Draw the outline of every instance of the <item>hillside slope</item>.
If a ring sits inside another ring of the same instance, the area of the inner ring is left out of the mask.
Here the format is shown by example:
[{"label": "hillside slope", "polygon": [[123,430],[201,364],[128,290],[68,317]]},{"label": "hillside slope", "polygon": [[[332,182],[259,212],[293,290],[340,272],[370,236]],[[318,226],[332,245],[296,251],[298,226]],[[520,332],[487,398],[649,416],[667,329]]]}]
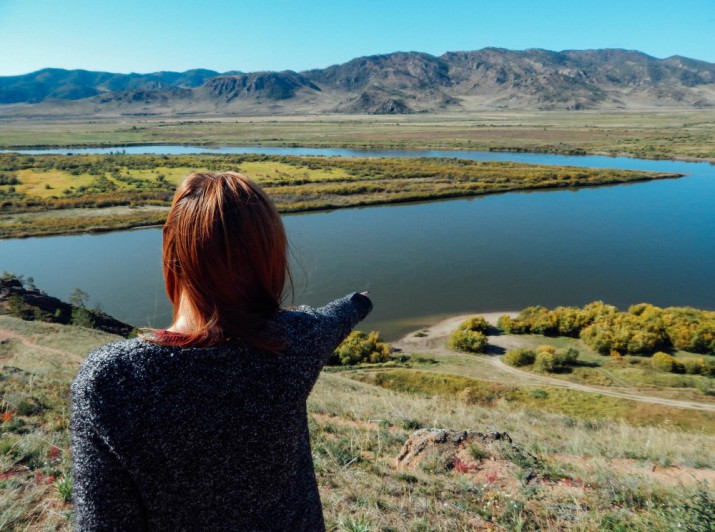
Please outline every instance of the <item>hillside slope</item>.
[{"label": "hillside slope", "polygon": [[[464,397],[392,391],[355,380],[356,371],[323,373],[309,399],[308,414],[314,463],[329,530],[414,529],[445,530],[593,530],[616,529],[629,530],[704,529],[714,523],[712,486],[715,479],[713,435],[678,431],[671,427],[635,427],[622,423],[551,414],[534,409],[518,409],[504,401],[474,401]],[[0,315],[0,529],[71,530],[73,513],[68,424],[69,385],[81,356],[96,346],[119,338],[81,327],[21,320]],[[426,373],[417,368],[401,370]]]}]

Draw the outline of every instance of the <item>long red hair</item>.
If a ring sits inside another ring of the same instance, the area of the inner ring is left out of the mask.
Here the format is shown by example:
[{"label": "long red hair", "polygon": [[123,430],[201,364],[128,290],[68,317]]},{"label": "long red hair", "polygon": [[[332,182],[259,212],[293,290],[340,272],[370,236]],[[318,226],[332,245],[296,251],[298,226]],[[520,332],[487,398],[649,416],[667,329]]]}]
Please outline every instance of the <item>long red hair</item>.
[{"label": "long red hair", "polygon": [[192,319],[190,330],[177,333],[154,335],[153,342],[178,346],[206,347],[230,340],[240,339],[255,347],[271,351],[280,351],[284,343],[269,326],[270,319],[279,311],[289,273],[287,239],[282,221],[273,203],[259,186],[244,175],[233,172],[217,173],[202,172],[190,174],[177,189],[163,232],[163,271],[167,294],[174,307],[173,322],[178,320],[180,307],[188,306]]}]

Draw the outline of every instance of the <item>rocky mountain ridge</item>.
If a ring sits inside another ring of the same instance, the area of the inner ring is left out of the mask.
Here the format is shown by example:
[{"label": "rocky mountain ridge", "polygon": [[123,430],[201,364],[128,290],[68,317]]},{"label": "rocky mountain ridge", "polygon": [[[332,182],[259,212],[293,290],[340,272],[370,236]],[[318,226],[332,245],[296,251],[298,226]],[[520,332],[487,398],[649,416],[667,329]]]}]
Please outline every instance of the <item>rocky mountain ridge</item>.
[{"label": "rocky mountain ridge", "polygon": [[439,57],[419,52],[401,52],[357,58],[342,64],[301,72],[219,72],[197,69],[182,73],[122,74],[76,70],[47,69],[20,76],[0,77],[0,114],[22,116],[57,115],[268,115],[316,113],[385,114],[492,109],[566,110],[672,107],[693,108],[715,107],[715,64],[677,56],[659,59],[637,51],[615,49],[552,51],[536,49],[517,51],[495,48],[486,48],[478,51],[448,52]]}]

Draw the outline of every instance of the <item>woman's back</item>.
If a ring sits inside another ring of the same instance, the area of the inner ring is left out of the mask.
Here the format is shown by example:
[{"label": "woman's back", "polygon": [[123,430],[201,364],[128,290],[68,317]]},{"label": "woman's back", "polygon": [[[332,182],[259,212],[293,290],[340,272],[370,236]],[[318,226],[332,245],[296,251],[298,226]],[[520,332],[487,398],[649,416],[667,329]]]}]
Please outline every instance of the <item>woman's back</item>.
[{"label": "woman's back", "polygon": [[308,395],[328,355],[371,309],[370,299],[355,293],[320,309],[301,308],[279,313],[274,320],[277,330],[283,331],[288,343],[282,355],[254,349],[239,341],[206,348],[181,348],[154,344],[140,339],[110,344],[90,354],[73,385],[73,449],[77,490],[75,497],[79,528],[164,529],[274,529],[313,530],[323,528],[322,512],[312,463],[305,406]]}]

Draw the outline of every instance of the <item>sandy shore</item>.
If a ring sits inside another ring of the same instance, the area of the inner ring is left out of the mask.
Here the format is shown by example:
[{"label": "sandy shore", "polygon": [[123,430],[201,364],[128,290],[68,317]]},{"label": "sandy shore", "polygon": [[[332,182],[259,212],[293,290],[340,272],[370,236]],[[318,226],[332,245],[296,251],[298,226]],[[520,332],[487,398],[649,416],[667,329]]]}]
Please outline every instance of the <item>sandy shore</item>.
[{"label": "sandy shore", "polygon": [[[491,325],[495,326],[500,316],[506,314],[514,318],[519,312],[517,311],[504,311],[498,312],[481,313],[477,312],[453,316],[442,320],[428,327],[413,331],[404,336],[392,344],[396,347],[407,352],[426,348],[432,349],[443,347],[447,338],[457,327],[460,323],[473,316],[481,316]],[[419,336],[415,336],[419,332],[424,333]]]}]

